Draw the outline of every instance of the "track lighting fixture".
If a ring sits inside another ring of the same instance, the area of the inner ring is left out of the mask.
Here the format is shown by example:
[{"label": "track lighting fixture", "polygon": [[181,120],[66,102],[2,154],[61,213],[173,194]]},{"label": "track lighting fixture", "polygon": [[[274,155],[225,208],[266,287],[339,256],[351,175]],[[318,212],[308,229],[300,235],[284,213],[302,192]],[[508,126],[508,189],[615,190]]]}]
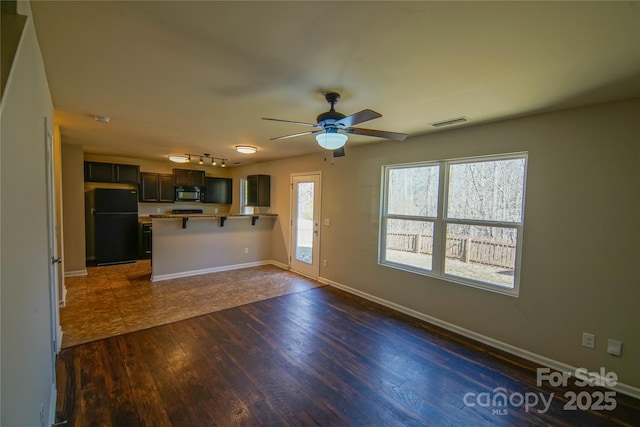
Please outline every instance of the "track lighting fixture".
[{"label": "track lighting fixture", "polygon": [[211,165],[216,167],[218,159],[221,163],[221,166],[225,168],[227,159],[220,157],[215,157],[208,153],[196,154],[190,153],[186,153],[183,155],[172,155],[168,156],[169,160],[178,163],[191,163],[192,156],[199,159],[198,164],[203,165],[205,164],[205,161],[211,160]]}]

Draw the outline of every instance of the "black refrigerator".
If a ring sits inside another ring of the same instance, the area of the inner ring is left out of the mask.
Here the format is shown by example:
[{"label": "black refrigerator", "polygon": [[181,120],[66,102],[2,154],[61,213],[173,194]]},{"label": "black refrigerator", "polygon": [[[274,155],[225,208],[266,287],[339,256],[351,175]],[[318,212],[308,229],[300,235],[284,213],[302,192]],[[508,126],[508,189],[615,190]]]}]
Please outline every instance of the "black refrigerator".
[{"label": "black refrigerator", "polygon": [[136,190],[130,189],[99,189],[91,190],[85,193],[86,200],[87,250],[88,259],[94,258],[97,265],[103,265],[132,262],[136,261],[138,257],[138,241],[139,237],[138,218],[138,195]]}]

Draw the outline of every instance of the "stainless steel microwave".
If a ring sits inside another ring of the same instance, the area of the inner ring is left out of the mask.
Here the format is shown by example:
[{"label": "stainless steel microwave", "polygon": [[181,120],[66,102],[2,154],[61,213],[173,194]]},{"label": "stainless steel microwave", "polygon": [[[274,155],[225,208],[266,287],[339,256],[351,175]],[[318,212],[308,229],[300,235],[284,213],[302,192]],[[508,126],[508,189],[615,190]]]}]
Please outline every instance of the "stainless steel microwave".
[{"label": "stainless steel microwave", "polygon": [[200,202],[204,200],[204,189],[200,187],[194,186],[175,186],[175,201],[183,201]]}]

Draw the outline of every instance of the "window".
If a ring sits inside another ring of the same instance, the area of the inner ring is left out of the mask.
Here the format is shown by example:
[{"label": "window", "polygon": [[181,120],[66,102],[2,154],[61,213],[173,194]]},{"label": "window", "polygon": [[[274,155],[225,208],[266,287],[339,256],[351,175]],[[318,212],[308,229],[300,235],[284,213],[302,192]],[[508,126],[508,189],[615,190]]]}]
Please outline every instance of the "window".
[{"label": "window", "polygon": [[383,167],[383,195],[382,199],[379,262],[384,265],[512,295],[518,295],[519,283],[527,153],[386,166]]},{"label": "window", "polygon": [[254,207],[246,205],[248,199],[247,190],[248,192],[247,185],[247,178],[240,178],[240,214],[247,214],[251,215],[254,214]]}]

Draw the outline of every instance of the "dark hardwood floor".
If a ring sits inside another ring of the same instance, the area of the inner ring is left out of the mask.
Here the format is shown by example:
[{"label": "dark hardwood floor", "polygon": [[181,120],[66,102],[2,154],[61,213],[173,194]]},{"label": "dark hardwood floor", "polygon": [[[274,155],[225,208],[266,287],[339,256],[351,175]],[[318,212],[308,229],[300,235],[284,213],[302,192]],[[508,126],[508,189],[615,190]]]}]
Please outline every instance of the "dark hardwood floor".
[{"label": "dark hardwood floor", "polygon": [[[567,392],[588,392],[590,397],[597,389],[540,387],[536,386],[536,365],[424,323],[410,317],[330,287],[319,287],[302,292],[282,296],[136,332],[63,349],[58,360],[58,403],[57,422],[68,421],[67,426],[224,426],[247,425],[398,426],[451,425],[474,426],[514,425],[592,426],[605,425],[637,425],[640,420],[640,401],[619,394],[615,396],[616,409],[609,411],[565,410]],[[486,397],[492,403],[502,387],[511,402],[505,406],[485,405]],[[540,401],[534,406],[533,395],[551,402],[548,408]],[[532,403],[528,410],[521,404],[520,396]]]}]

